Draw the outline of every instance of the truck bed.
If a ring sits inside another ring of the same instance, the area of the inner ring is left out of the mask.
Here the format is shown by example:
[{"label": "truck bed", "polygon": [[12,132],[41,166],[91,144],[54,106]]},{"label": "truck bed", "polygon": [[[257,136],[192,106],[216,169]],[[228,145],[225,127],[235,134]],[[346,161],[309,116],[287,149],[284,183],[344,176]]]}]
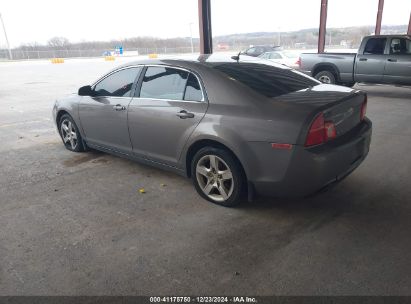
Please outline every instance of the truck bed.
[{"label": "truck bed", "polygon": [[354,69],[354,65],[356,54],[354,53],[331,53],[325,53],[320,54],[314,53],[302,53],[300,56],[301,65],[300,69],[305,73],[314,76],[318,68],[325,65],[331,68],[336,68],[339,72],[339,81],[349,83],[354,81],[353,76]]}]

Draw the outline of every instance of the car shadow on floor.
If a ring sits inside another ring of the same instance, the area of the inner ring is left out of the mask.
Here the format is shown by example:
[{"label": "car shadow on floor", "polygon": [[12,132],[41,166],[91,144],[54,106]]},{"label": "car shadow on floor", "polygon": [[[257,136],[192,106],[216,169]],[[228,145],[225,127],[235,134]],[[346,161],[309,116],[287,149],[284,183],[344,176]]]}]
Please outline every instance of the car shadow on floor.
[{"label": "car shadow on floor", "polygon": [[356,85],[356,87],[355,88],[366,92],[368,96],[374,98],[374,97],[381,98],[407,99],[411,100],[411,86],[400,86],[378,85],[367,85],[359,84],[361,85]]}]

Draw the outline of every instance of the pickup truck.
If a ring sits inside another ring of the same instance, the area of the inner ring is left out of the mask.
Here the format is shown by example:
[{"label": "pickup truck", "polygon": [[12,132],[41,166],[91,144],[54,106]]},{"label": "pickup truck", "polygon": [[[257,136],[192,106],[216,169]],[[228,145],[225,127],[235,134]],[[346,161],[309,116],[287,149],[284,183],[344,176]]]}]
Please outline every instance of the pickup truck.
[{"label": "pickup truck", "polygon": [[357,82],[385,84],[411,85],[411,37],[406,35],[376,35],[374,36],[367,36],[363,38],[357,54],[351,53],[302,53],[298,61],[299,67],[301,71],[314,77],[321,82],[332,84],[339,84],[351,86]]}]

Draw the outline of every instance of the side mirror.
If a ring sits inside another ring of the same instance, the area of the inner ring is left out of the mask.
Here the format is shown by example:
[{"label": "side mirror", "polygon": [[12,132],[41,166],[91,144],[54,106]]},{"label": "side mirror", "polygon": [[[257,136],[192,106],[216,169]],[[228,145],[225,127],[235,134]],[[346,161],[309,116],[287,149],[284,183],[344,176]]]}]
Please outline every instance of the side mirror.
[{"label": "side mirror", "polygon": [[78,91],[78,95],[81,96],[92,96],[94,95],[94,91],[92,89],[90,85],[85,86],[81,87]]}]

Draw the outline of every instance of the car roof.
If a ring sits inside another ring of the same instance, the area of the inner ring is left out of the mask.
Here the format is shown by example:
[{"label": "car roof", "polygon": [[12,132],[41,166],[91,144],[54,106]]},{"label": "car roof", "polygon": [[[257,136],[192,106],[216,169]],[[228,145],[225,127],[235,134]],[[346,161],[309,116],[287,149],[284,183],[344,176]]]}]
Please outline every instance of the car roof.
[{"label": "car roof", "polygon": [[[220,64],[237,62],[237,58],[238,54],[226,55],[228,54],[217,54],[195,55],[191,55],[173,56],[169,56],[161,58],[151,59],[143,59],[130,62],[122,65],[122,67],[137,65],[173,65],[178,66],[187,64],[191,63],[195,63],[211,67]],[[260,58],[244,55],[239,55],[239,59],[238,62],[257,63],[266,63],[266,61]]]},{"label": "car roof", "polygon": [[410,36],[406,34],[384,34],[382,35],[371,35],[364,37],[367,38],[387,38],[394,37],[392,38],[398,37],[407,38],[411,38],[411,36]]}]

